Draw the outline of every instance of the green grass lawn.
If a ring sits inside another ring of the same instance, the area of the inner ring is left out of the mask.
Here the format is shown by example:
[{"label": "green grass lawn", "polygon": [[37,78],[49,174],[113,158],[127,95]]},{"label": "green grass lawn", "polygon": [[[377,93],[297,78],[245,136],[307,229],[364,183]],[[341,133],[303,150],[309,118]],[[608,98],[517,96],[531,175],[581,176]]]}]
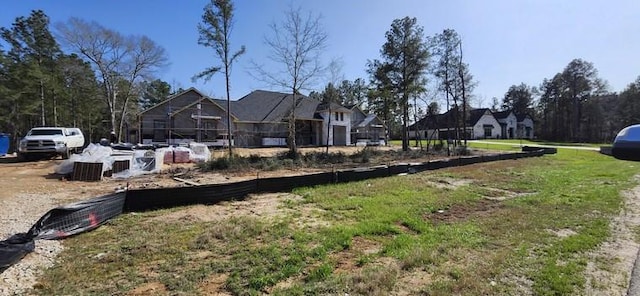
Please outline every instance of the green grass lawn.
[{"label": "green grass lawn", "polygon": [[[576,143],[560,142],[544,141],[540,140],[514,139],[488,139],[484,140],[474,140],[475,143],[481,143],[484,141],[489,142],[510,143],[516,145],[527,145],[531,146],[540,145],[563,146],[593,147],[598,148],[602,146],[610,146],[612,143]],[[403,145],[401,140],[390,140],[390,145],[399,146]],[[415,147],[417,141],[413,140],[410,140],[410,147]],[[422,140],[423,145],[426,145],[427,140]],[[470,145],[473,143],[469,143]]]},{"label": "green grass lawn", "polygon": [[[147,292],[158,295],[186,295],[220,293],[239,295],[257,295],[267,293],[278,295],[386,295],[401,293],[435,295],[517,295],[527,291],[537,295],[583,295],[587,255],[609,236],[609,221],[622,207],[621,190],[635,186],[632,177],[640,172],[639,164],[617,160],[591,151],[561,151],[557,154],[536,158],[502,161],[352,183],[297,189],[297,199],[282,195],[275,214],[256,208],[257,215],[236,215],[209,222],[187,215],[179,219],[166,218],[189,209],[183,208],[123,215],[95,231],[64,240],[65,249],[54,266],[46,271],[33,292],[42,295],[60,295],[79,294],[108,295]],[[225,207],[232,212],[235,204],[210,206],[211,212]],[[554,231],[570,230],[573,235],[557,236]]]},{"label": "green grass lawn", "polygon": [[[601,146],[611,145],[611,143],[578,143],[560,142],[544,141],[540,140],[512,139],[488,139],[485,141],[496,142],[511,143],[519,145],[528,145],[532,146],[539,145],[564,146],[592,147],[597,148]],[[480,140],[481,143],[484,140]]]}]

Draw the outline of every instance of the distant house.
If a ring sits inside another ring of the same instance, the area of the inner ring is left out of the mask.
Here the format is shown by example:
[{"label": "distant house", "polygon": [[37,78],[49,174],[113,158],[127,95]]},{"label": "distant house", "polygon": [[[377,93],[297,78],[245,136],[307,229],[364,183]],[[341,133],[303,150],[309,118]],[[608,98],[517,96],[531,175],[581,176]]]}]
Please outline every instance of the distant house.
[{"label": "distant house", "polygon": [[[221,136],[228,137],[226,121],[227,101],[209,98],[194,88],[185,91],[170,97],[156,106],[142,112],[139,116],[140,143],[175,143],[195,141],[210,143]],[[293,108],[292,95],[278,92],[256,90],[236,101],[231,101],[231,128],[234,145],[241,147],[286,146],[288,134],[288,121]],[[352,111],[337,104],[330,105],[302,95],[297,95],[295,104],[296,144],[302,146],[337,145],[346,145],[350,143],[351,117]]]},{"label": "distant house", "polygon": [[518,121],[516,116],[514,112],[510,110],[505,110],[507,111],[493,112],[495,118],[497,119],[501,126],[501,139],[511,139],[516,138],[516,130]]},{"label": "distant house", "polygon": [[351,122],[351,144],[358,144],[358,142],[367,145],[385,145],[386,133],[386,127],[383,121],[379,117],[374,114],[367,114],[357,105],[353,105],[349,106],[344,106],[352,111]]},{"label": "distant house", "polygon": [[521,138],[530,139],[534,139],[534,122],[532,117],[528,114],[521,114],[516,116],[517,120],[516,137]]},{"label": "distant house", "polygon": [[[500,138],[505,139],[522,138],[533,139],[533,119],[527,114],[520,116],[511,111],[492,112],[491,109],[481,108],[479,109],[473,109],[469,111],[465,128],[460,127],[462,133],[466,130],[467,139],[475,139]],[[456,114],[453,109],[445,113],[425,117],[409,127],[409,133],[410,137],[414,138],[418,136],[422,139],[451,139],[455,138],[455,118]],[[461,113],[458,113],[459,119],[461,121]],[[464,138],[461,134],[460,138]]]},{"label": "distant house", "polygon": [[[418,137],[422,139],[456,139],[456,131],[455,124],[457,115],[459,121],[462,121],[462,113],[456,113],[453,109],[443,114],[427,116],[410,126],[409,127],[409,136],[413,138]],[[482,109],[475,109],[469,110],[466,122],[464,126],[460,125],[460,133],[466,133],[466,139],[476,139],[501,138],[501,125],[489,109],[484,108]],[[464,135],[460,135],[460,139],[465,138]]]}]

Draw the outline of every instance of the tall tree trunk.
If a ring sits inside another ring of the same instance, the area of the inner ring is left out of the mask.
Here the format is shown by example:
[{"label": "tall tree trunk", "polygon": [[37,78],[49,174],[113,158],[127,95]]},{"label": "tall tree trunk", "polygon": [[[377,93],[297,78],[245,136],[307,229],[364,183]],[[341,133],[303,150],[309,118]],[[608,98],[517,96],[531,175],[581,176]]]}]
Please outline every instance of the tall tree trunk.
[{"label": "tall tree trunk", "polygon": [[226,117],[227,124],[228,144],[228,148],[229,156],[231,157],[233,156],[232,141],[234,141],[234,138],[231,126],[231,119],[230,100],[230,96],[229,69],[228,62],[226,59],[228,53],[225,53],[225,81],[226,85],[227,107],[227,119]]},{"label": "tall tree trunk", "polygon": [[465,78],[463,66],[463,60],[462,41],[460,41],[459,46],[460,52],[459,71],[459,75],[461,79],[462,95],[463,112],[462,117],[463,135],[464,143],[465,147],[467,145],[466,124],[467,124],[466,119],[466,106],[467,104],[466,95]]},{"label": "tall tree trunk", "polygon": [[296,97],[296,89],[292,88],[293,92],[292,93],[292,99],[291,112],[289,118],[288,128],[289,130],[288,134],[289,146],[289,152],[291,157],[295,157],[297,156],[296,133],[295,121]]},{"label": "tall tree trunk", "polygon": [[55,92],[55,88],[54,90],[52,90],[53,108],[53,114],[54,126],[58,127],[58,122],[57,105],[57,101]]},{"label": "tall tree trunk", "polygon": [[409,145],[407,128],[408,116],[408,95],[405,90],[403,94],[402,109],[403,114],[402,117],[402,150],[404,151],[408,151],[409,149]]},{"label": "tall tree trunk", "polygon": [[41,122],[42,126],[46,126],[45,113],[45,103],[44,88],[44,84],[42,78],[40,78],[39,83],[40,92],[41,106]]},{"label": "tall tree trunk", "polygon": [[417,99],[418,98],[414,97],[414,126],[415,126],[414,130],[414,134],[416,143],[416,147],[420,146],[420,150],[423,150],[423,147],[421,139],[421,133],[419,132],[419,128],[417,124],[418,120],[418,114],[417,116],[418,111],[417,104]]}]

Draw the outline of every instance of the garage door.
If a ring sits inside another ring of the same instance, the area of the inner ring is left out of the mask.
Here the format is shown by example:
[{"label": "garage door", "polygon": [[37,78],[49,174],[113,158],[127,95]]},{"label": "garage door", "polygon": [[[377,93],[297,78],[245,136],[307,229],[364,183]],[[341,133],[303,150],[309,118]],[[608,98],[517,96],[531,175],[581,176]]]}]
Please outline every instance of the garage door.
[{"label": "garage door", "polygon": [[346,140],[346,126],[333,126],[333,145],[336,146],[346,146],[347,141]]}]

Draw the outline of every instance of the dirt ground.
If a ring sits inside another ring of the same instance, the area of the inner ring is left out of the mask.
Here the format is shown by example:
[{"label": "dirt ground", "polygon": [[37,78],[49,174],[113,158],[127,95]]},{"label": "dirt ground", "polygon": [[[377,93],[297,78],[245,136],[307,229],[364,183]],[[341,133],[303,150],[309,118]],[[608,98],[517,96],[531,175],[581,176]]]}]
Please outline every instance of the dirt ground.
[{"label": "dirt ground", "polygon": [[[55,206],[106,194],[125,188],[142,188],[191,186],[181,181],[174,179],[176,175],[191,182],[206,184],[230,182],[255,178],[256,172],[239,173],[228,175],[212,172],[204,174],[197,171],[194,164],[165,165],[161,174],[146,175],[124,180],[108,178],[98,182],[87,182],[69,181],[54,173],[55,167],[61,163],[60,159],[18,163],[14,157],[2,157],[0,161],[0,200],[4,209],[0,218],[3,223],[13,223],[17,225],[0,231],[0,240],[16,232],[26,231],[31,222]],[[624,193],[626,208],[611,222],[612,238],[591,254],[592,261],[588,263],[586,291],[588,295],[625,295],[630,275],[639,245],[634,241],[634,231],[640,224],[640,210],[636,209],[640,203],[640,187]],[[215,215],[211,216],[212,220],[222,219],[232,211],[237,214],[238,210],[246,211],[248,215],[265,216],[277,215],[280,210],[274,200],[295,199],[291,194],[272,194],[263,196],[255,196],[243,202],[219,204]],[[21,292],[9,287],[20,281],[27,286],[34,284],[37,278],[37,272],[21,272],[14,275],[10,269],[2,274],[0,285],[0,292]],[[487,199],[477,205],[478,211],[470,214],[461,209],[442,219],[436,219],[438,223],[446,223],[450,220],[458,220],[500,209],[498,200]],[[236,149],[235,153],[246,156],[253,154],[271,156],[287,150],[281,147],[271,149]],[[54,252],[37,251],[27,256],[20,264],[30,265],[39,256],[48,256],[52,263],[58,251]],[[196,206],[187,210],[174,213],[174,219],[182,219],[186,217],[202,217],[197,213],[204,207]],[[261,176],[274,176],[304,173],[311,170],[282,170],[270,172],[260,172]],[[362,148],[356,147],[331,148],[331,152],[353,153]],[[315,219],[315,215],[309,214],[309,219],[301,227],[323,222]],[[419,162],[435,159],[431,158],[404,160],[408,162]],[[324,148],[303,149],[303,151],[324,151]],[[603,268],[600,262],[608,262],[612,268]],[[225,151],[214,151],[213,157],[222,155]],[[35,269],[44,268],[51,265],[36,265]],[[440,186],[448,186],[452,182],[443,182]],[[569,236],[573,233],[558,233],[558,235]],[[392,149],[385,146],[377,149]],[[370,166],[380,164],[370,162]]]}]

